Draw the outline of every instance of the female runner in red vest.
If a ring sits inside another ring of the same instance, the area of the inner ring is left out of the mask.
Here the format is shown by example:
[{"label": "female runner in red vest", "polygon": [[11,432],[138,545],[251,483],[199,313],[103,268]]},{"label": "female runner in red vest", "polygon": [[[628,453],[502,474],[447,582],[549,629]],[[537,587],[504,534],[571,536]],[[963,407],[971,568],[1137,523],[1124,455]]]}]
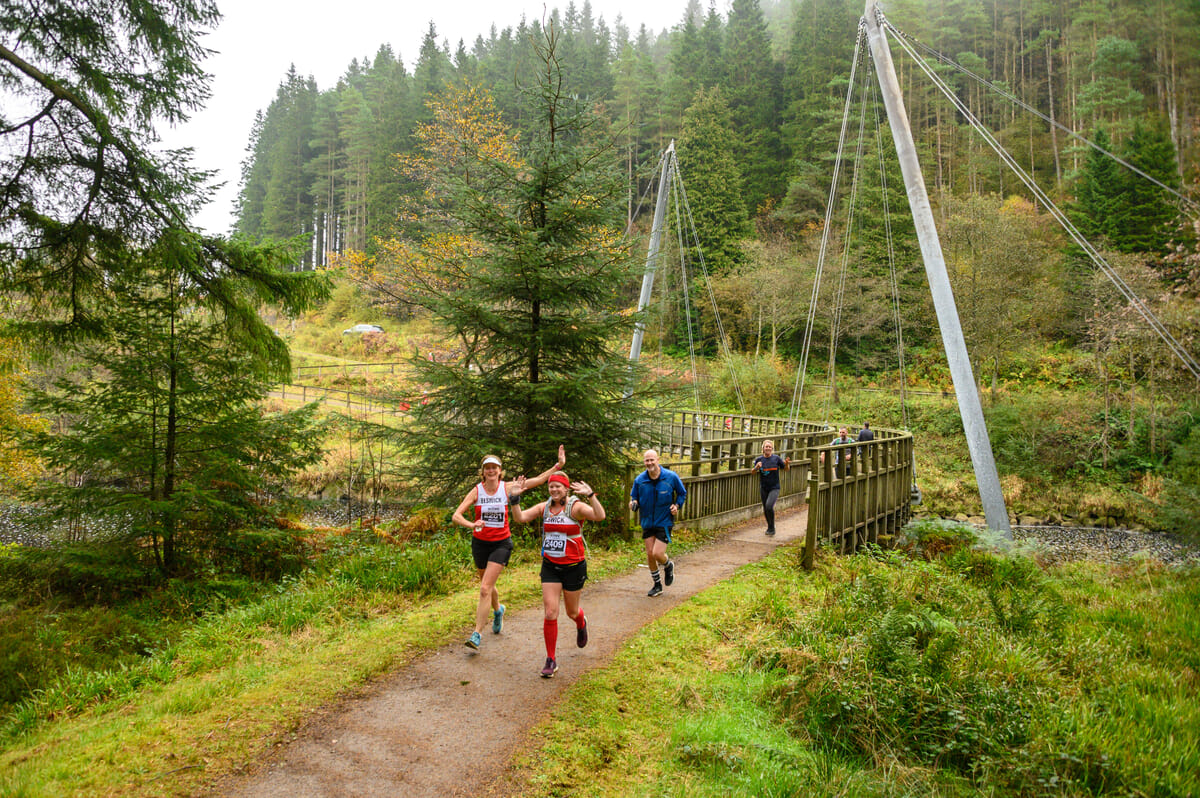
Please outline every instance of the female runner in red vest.
[{"label": "female runner in red vest", "polygon": [[[548,491],[551,498],[526,510],[514,506],[514,518],[526,524],[541,515],[543,523],[541,580],[543,591],[544,617],[543,628],[547,655],[544,667],[540,673],[543,678],[552,678],[557,671],[556,652],[560,599],[565,605],[568,617],[575,623],[577,631],[576,644],[582,649],[588,642],[587,622],[580,604],[582,588],[587,577],[586,550],[582,534],[581,520],[604,521],[606,514],[594,492],[585,482],[570,483],[565,473],[554,473],[549,478]],[[578,498],[568,495],[573,490]]]},{"label": "female runner in red vest", "polygon": [[[560,445],[556,464],[543,473],[531,478],[519,477],[514,485],[508,485],[502,480],[501,460],[495,455],[485,456],[481,462],[479,483],[468,492],[452,516],[454,523],[473,530],[472,553],[480,582],[480,590],[474,630],[465,643],[468,648],[478,651],[482,641],[482,633],[490,614],[492,618],[492,630],[495,635],[501,632],[505,607],[500,601],[496,584],[499,576],[508,563],[513,549],[510,527],[509,504],[515,504],[524,490],[541,485],[555,472],[565,466],[565,448]],[[473,519],[469,520],[463,514],[473,505],[474,509]]]}]

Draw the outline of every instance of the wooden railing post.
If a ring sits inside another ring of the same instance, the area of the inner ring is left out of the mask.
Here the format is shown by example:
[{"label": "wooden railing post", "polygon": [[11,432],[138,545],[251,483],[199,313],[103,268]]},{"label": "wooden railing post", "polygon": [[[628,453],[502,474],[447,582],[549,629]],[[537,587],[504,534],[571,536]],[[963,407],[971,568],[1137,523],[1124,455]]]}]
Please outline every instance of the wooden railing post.
[{"label": "wooden railing post", "polygon": [[809,486],[809,514],[802,563],[804,569],[810,572],[814,568],[818,526],[821,522],[822,509],[820,505],[814,507],[814,501],[820,495],[819,486],[821,475],[819,469],[821,465],[818,453],[814,451],[810,455]]}]

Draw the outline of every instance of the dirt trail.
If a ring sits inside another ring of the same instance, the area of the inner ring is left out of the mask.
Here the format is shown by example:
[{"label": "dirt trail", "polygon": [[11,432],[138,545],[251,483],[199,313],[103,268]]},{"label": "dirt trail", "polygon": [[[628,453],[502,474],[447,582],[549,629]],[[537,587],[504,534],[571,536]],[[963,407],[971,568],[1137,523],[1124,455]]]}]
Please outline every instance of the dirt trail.
[{"label": "dirt trail", "polygon": [[[675,583],[656,599],[645,596],[651,582],[646,568],[585,586],[583,601],[591,639],[586,649],[575,648],[574,624],[560,611],[558,655],[559,673],[551,680],[537,675],[544,661],[541,607],[507,613],[502,635],[485,632],[482,650],[473,655],[458,640],[373,683],[366,691],[328,709],[298,732],[295,741],[272,752],[244,778],[218,785],[215,795],[300,798],[320,796],[459,796],[506,793],[505,774],[512,752],[521,748],[534,724],[584,671],[606,664],[622,644],[643,626],[695,594],[731,576],[740,566],[759,560],[778,545],[803,539],[807,518],[806,508],[778,514],[776,537],[766,537],[761,516],[748,521],[706,547],[676,558]],[[505,582],[514,577],[512,572],[501,577],[502,597]]]}]

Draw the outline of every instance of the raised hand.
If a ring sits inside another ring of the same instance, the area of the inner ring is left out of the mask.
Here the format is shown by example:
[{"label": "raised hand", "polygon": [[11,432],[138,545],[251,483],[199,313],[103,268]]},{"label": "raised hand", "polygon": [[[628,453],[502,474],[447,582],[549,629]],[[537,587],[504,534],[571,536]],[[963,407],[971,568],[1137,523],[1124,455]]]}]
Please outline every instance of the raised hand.
[{"label": "raised hand", "polygon": [[564,445],[560,444],[558,448],[558,458],[557,462],[558,470],[562,470],[565,466],[566,460],[565,449]]},{"label": "raised hand", "polygon": [[519,496],[524,493],[526,480],[526,476],[522,474],[514,480],[516,490],[514,492],[510,491],[510,496]]}]

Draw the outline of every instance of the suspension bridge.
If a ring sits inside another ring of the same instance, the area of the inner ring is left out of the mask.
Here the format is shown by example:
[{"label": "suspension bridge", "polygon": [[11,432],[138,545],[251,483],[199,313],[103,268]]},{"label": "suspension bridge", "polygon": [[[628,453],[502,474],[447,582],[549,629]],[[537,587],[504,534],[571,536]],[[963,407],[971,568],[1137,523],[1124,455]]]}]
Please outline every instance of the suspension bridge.
[{"label": "suspension bridge", "polygon": [[[774,439],[777,451],[800,463],[799,473],[787,475],[782,493],[790,503],[809,502],[809,535],[806,558],[809,564],[817,538],[845,552],[866,543],[884,542],[910,517],[912,500],[917,499],[914,439],[908,429],[902,317],[882,147],[879,156],[891,294],[891,312],[901,377],[899,393],[904,429],[882,431],[878,441],[856,446],[851,470],[839,474],[824,453],[831,450],[828,397],[823,423],[801,422],[797,416],[803,393],[824,267],[830,247],[835,209],[855,93],[862,91],[857,156],[862,156],[868,90],[879,89],[897,154],[988,528],[1011,538],[1011,526],[949,277],[888,41],[894,40],[1065,231],[1189,372],[1200,381],[1200,365],[1047,194],[929,63],[933,60],[953,67],[1068,135],[1103,153],[1195,208],[1186,197],[969,70],[907,36],[888,22],[873,0],[868,0],[858,31],[802,349],[788,418],[769,419],[744,416],[716,417],[698,412],[672,420],[651,444],[670,454],[667,459],[701,495],[688,514],[715,524],[756,510],[755,476],[748,470],[763,440]],[[719,317],[672,142],[660,160],[657,198],[638,310],[645,312],[652,294],[669,204],[674,203],[673,216],[684,224],[709,290],[722,355],[730,359],[728,339]],[[831,331],[829,373],[832,384],[854,206],[862,157],[855,157],[838,294]],[[693,384],[697,385],[685,245],[679,250]],[[645,325],[639,324],[631,343],[630,360],[638,360]],[[734,371],[729,376],[743,414],[745,407]],[[867,65],[861,85],[856,77],[861,63]]]},{"label": "suspension bridge", "polygon": [[[846,553],[869,543],[886,544],[912,515],[912,504],[919,501],[914,438],[908,422],[903,322],[882,145],[878,153],[891,296],[889,305],[900,375],[898,397],[903,421],[900,429],[877,429],[875,440],[838,446],[831,443],[829,390],[822,422],[799,420],[825,265],[833,244],[834,214],[841,187],[855,97],[859,95],[859,140],[855,150],[834,315],[831,325],[829,375],[832,389],[841,327],[841,310],[858,185],[866,160],[862,157],[868,93],[879,92],[894,142],[948,364],[987,526],[1011,538],[1010,522],[932,210],[888,42],[894,40],[1072,239],[1191,374],[1200,380],[1200,366],[1160,320],[963,101],[931,65],[934,61],[970,78],[1071,137],[1113,159],[1195,208],[1187,198],[985,79],[897,30],[869,0],[858,30],[798,368],[787,418],[748,416],[735,372],[728,375],[741,410],[737,415],[701,412],[687,262],[690,251],[705,278],[722,356],[731,361],[729,339],[722,324],[672,141],[659,160],[655,209],[637,311],[643,316],[651,300],[669,216],[680,221],[676,234],[696,410],[672,415],[651,427],[641,445],[658,449],[665,465],[681,475],[690,493],[682,521],[709,526],[736,522],[756,513],[760,502],[752,462],[767,438],[794,465],[782,474],[781,507],[810,505],[806,562],[810,562],[818,540]],[[631,362],[639,359],[645,332],[644,320],[636,326],[629,354]],[[326,399],[352,406],[357,398],[332,391]],[[630,464],[625,478],[630,485],[638,467]],[[881,126],[875,101],[875,128]],[[839,460],[850,467],[839,469],[832,465]]]}]

